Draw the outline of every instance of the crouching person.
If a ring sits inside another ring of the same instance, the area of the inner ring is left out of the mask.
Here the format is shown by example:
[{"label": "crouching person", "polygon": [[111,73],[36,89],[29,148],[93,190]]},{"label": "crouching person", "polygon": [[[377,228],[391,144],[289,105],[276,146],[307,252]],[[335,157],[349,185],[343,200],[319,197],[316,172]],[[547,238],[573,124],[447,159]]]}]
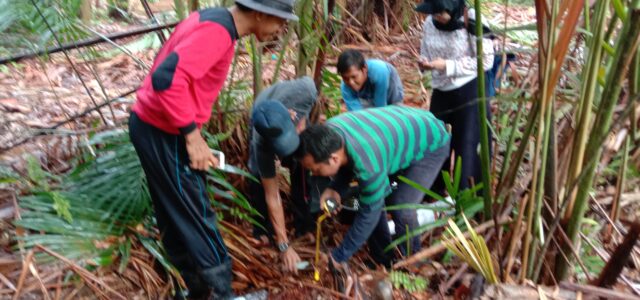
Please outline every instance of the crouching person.
[{"label": "crouching person", "polygon": [[252,206],[263,216],[256,218],[261,226],[254,225],[253,236],[265,242],[274,237],[285,270],[296,273],[296,264],[300,262],[300,257],[289,243],[282,202],[280,196],[280,189],[276,172],[277,161],[290,170],[292,210],[294,217],[294,225],[296,236],[300,236],[313,230],[314,220],[310,212],[309,188],[307,184],[307,171],[291,157],[299,144],[298,134],[306,128],[309,118],[309,114],[317,98],[317,92],[313,80],[306,76],[299,79],[280,82],[261,92],[256,98],[252,113],[252,127],[248,166],[251,173],[260,180],[260,184],[249,180],[248,185],[249,196]]},{"label": "crouching person", "polygon": [[[445,124],[427,111],[400,105],[382,107],[345,113],[329,119],[325,125],[312,125],[300,134],[300,146],[297,153],[303,165],[316,175],[333,177],[330,187],[323,192],[320,200],[323,207],[330,197],[339,203],[352,179],[356,180],[360,189],[360,207],[353,223],[343,238],[342,243],[329,253],[330,266],[338,269],[346,267],[345,263],[367,240],[373,259],[378,263],[389,267],[394,259],[390,252],[383,252],[392,240],[386,220],[385,197],[389,205],[409,203],[421,203],[424,193],[404,183],[399,183],[397,189],[392,191],[389,180],[389,175],[401,175],[429,189],[437,176],[449,152],[450,135],[445,128]],[[407,226],[410,231],[418,226],[415,208],[390,211],[396,225],[398,237],[405,235]],[[412,238],[410,243],[411,253],[420,250],[420,240],[417,236]],[[406,246],[401,244],[400,249],[403,254],[407,254]]]},{"label": "crouching person", "polygon": [[347,110],[352,111],[373,107],[381,107],[393,104],[402,103],[404,95],[403,86],[401,79],[395,67],[385,61],[377,59],[365,59],[364,55],[357,50],[346,50],[338,57],[337,70],[342,78],[341,91]]}]

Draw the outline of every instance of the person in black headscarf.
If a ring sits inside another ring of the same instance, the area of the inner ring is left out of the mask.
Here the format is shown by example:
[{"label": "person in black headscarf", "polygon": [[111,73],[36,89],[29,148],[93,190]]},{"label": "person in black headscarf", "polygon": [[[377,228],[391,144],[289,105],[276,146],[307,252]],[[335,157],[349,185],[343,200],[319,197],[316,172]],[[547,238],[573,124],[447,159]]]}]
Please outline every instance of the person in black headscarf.
[{"label": "person in black headscarf", "polygon": [[[417,11],[428,15],[424,23],[423,36],[421,44],[421,56],[418,63],[421,68],[432,72],[432,84],[433,92],[431,100],[430,109],[435,116],[452,126],[452,135],[451,148],[454,152],[456,157],[462,157],[462,173],[460,185],[461,189],[469,187],[471,180],[476,183],[481,182],[480,158],[478,154],[480,139],[477,92],[477,60],[475,38],[475,21],[473,9],[466,10],[464,0],[426,0],[416,7]],[[490,70],[493,64],[494,52],[492,41],[487,38],[483,38],[483,64],[484,70]],[[444,188],[441,180],[433,187],[437,190]],[[447,161],[442,170],[449,170],[451,161]],[[487,112],[489,108],[487,103]]]}]

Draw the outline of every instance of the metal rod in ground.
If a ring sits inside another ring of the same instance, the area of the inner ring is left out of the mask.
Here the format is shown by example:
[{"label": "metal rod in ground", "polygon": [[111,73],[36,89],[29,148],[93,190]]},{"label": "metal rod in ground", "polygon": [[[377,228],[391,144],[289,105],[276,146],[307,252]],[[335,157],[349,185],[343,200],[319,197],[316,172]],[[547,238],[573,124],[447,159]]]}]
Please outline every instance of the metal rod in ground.
[{"label": "metal rod in ground", "polygon": [[[24,53],[9,57],[4,58],[0,58],[0,65],[12,62],[17,62],[21,60],[36,57],[45,54],[51,54],[71,49],[85,47],[106,42],[108,41],[102,37],[96,37],[75,41],[49,49],[41,49],[34,52]],[[128,31],[105,35],[106,39],[113,41],[160,30],[172,28],[176,26],[179,22],[175,22],[166,24],[150,26]]]},{"label": "metal rod in ground", "polygon": [[[147,0],[141,0],[141,2],[147,15],[155,25],[159,24],[158,20],[157,19],[150,8],[150,7]],[[166,43],[166,39],[163,32],[161,31],[157,31],[156,33],[158,37],[162,44]]]},{"label": "metal rod in ground", "polygon": [[[66,50],[62,50],[67,60],[78,77],[85,90],[95,106],[99,105],[97,103],[83,79],[80,73],[76,67],[73,63]],[[38,12],[43,21],[59,46],[63,45],[55,32],[40,9],[35,0],[30,0]],[[108,125],[106,119],[99,109],[98,112],[103,121],[105,125]]]}]

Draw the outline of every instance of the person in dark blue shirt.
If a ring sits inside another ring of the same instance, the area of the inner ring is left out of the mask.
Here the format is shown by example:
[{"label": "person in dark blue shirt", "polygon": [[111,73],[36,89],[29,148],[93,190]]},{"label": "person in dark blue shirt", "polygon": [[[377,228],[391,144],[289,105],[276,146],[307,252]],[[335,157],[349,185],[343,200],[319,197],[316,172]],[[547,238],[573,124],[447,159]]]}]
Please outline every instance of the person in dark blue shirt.
[{"label": "person in dark blue shirt", "polygon": [[343,80],[341,87],[342,96],[349,111],[353,111],[365,108],[374,107],[379,107],[402,102],[404,95],[402,82],[395,67],[387,62],[377,59],[366,59],[360,51],[350,49],[343,52],[338,58],[337,69]]}]

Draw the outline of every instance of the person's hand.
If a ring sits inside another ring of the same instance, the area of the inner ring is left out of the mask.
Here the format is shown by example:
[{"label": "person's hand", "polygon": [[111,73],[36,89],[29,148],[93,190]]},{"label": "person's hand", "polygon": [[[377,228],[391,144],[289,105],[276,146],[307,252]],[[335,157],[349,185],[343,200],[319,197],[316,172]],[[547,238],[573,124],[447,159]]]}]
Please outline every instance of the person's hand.
[{"label": "person's hand", "polygon": [[430,62],[431,65],[433,69],[441,71],[445,71],[446,69],[446,62],[444,59],[438,58]]},{"label": "person's hand", "polygon": [[434,70],[445,71],[446,69],[446,63],[445,59],[437,58],[429,62],[427,58],[421,57],[419,60],[419,65],[423,68],[429,70]]},{"label": "person's hand", "polygon": [[326,188],[320,197],[320,207],[323,212],[326,212],[327,203],[326,203],[328,199],[331,199],[335,201],[337,206],[338,206],[333,212],[334,215],[338,213],[340,206],[341,202],[341,198],[339,193],[333,189],[329,188]]},{"label": "person's hand", "polygon": [[299,256],[295,250],[291,247],[289,247],[286,251],[281,253],[281,259],[283,263],[283,267],[285,271],[291,272],[297,275],[298,271],[297,269],[297,265],[301,260]]},{"label": "person's hand", "polygon": [[217,167],[219,162],[217,158],[212,153],[210,149],[198,130],[194,130],[185,136],[186,146],[187,151],[189,158],[191,168],[196,170],[207,171],[209,167]]},{"label": "person's hand", "polygon": [[418,58],[418,66],[423,70],[427,69],[428,70],[430,66],[429,62],[427,58],[421,56],[421,57]]}]

